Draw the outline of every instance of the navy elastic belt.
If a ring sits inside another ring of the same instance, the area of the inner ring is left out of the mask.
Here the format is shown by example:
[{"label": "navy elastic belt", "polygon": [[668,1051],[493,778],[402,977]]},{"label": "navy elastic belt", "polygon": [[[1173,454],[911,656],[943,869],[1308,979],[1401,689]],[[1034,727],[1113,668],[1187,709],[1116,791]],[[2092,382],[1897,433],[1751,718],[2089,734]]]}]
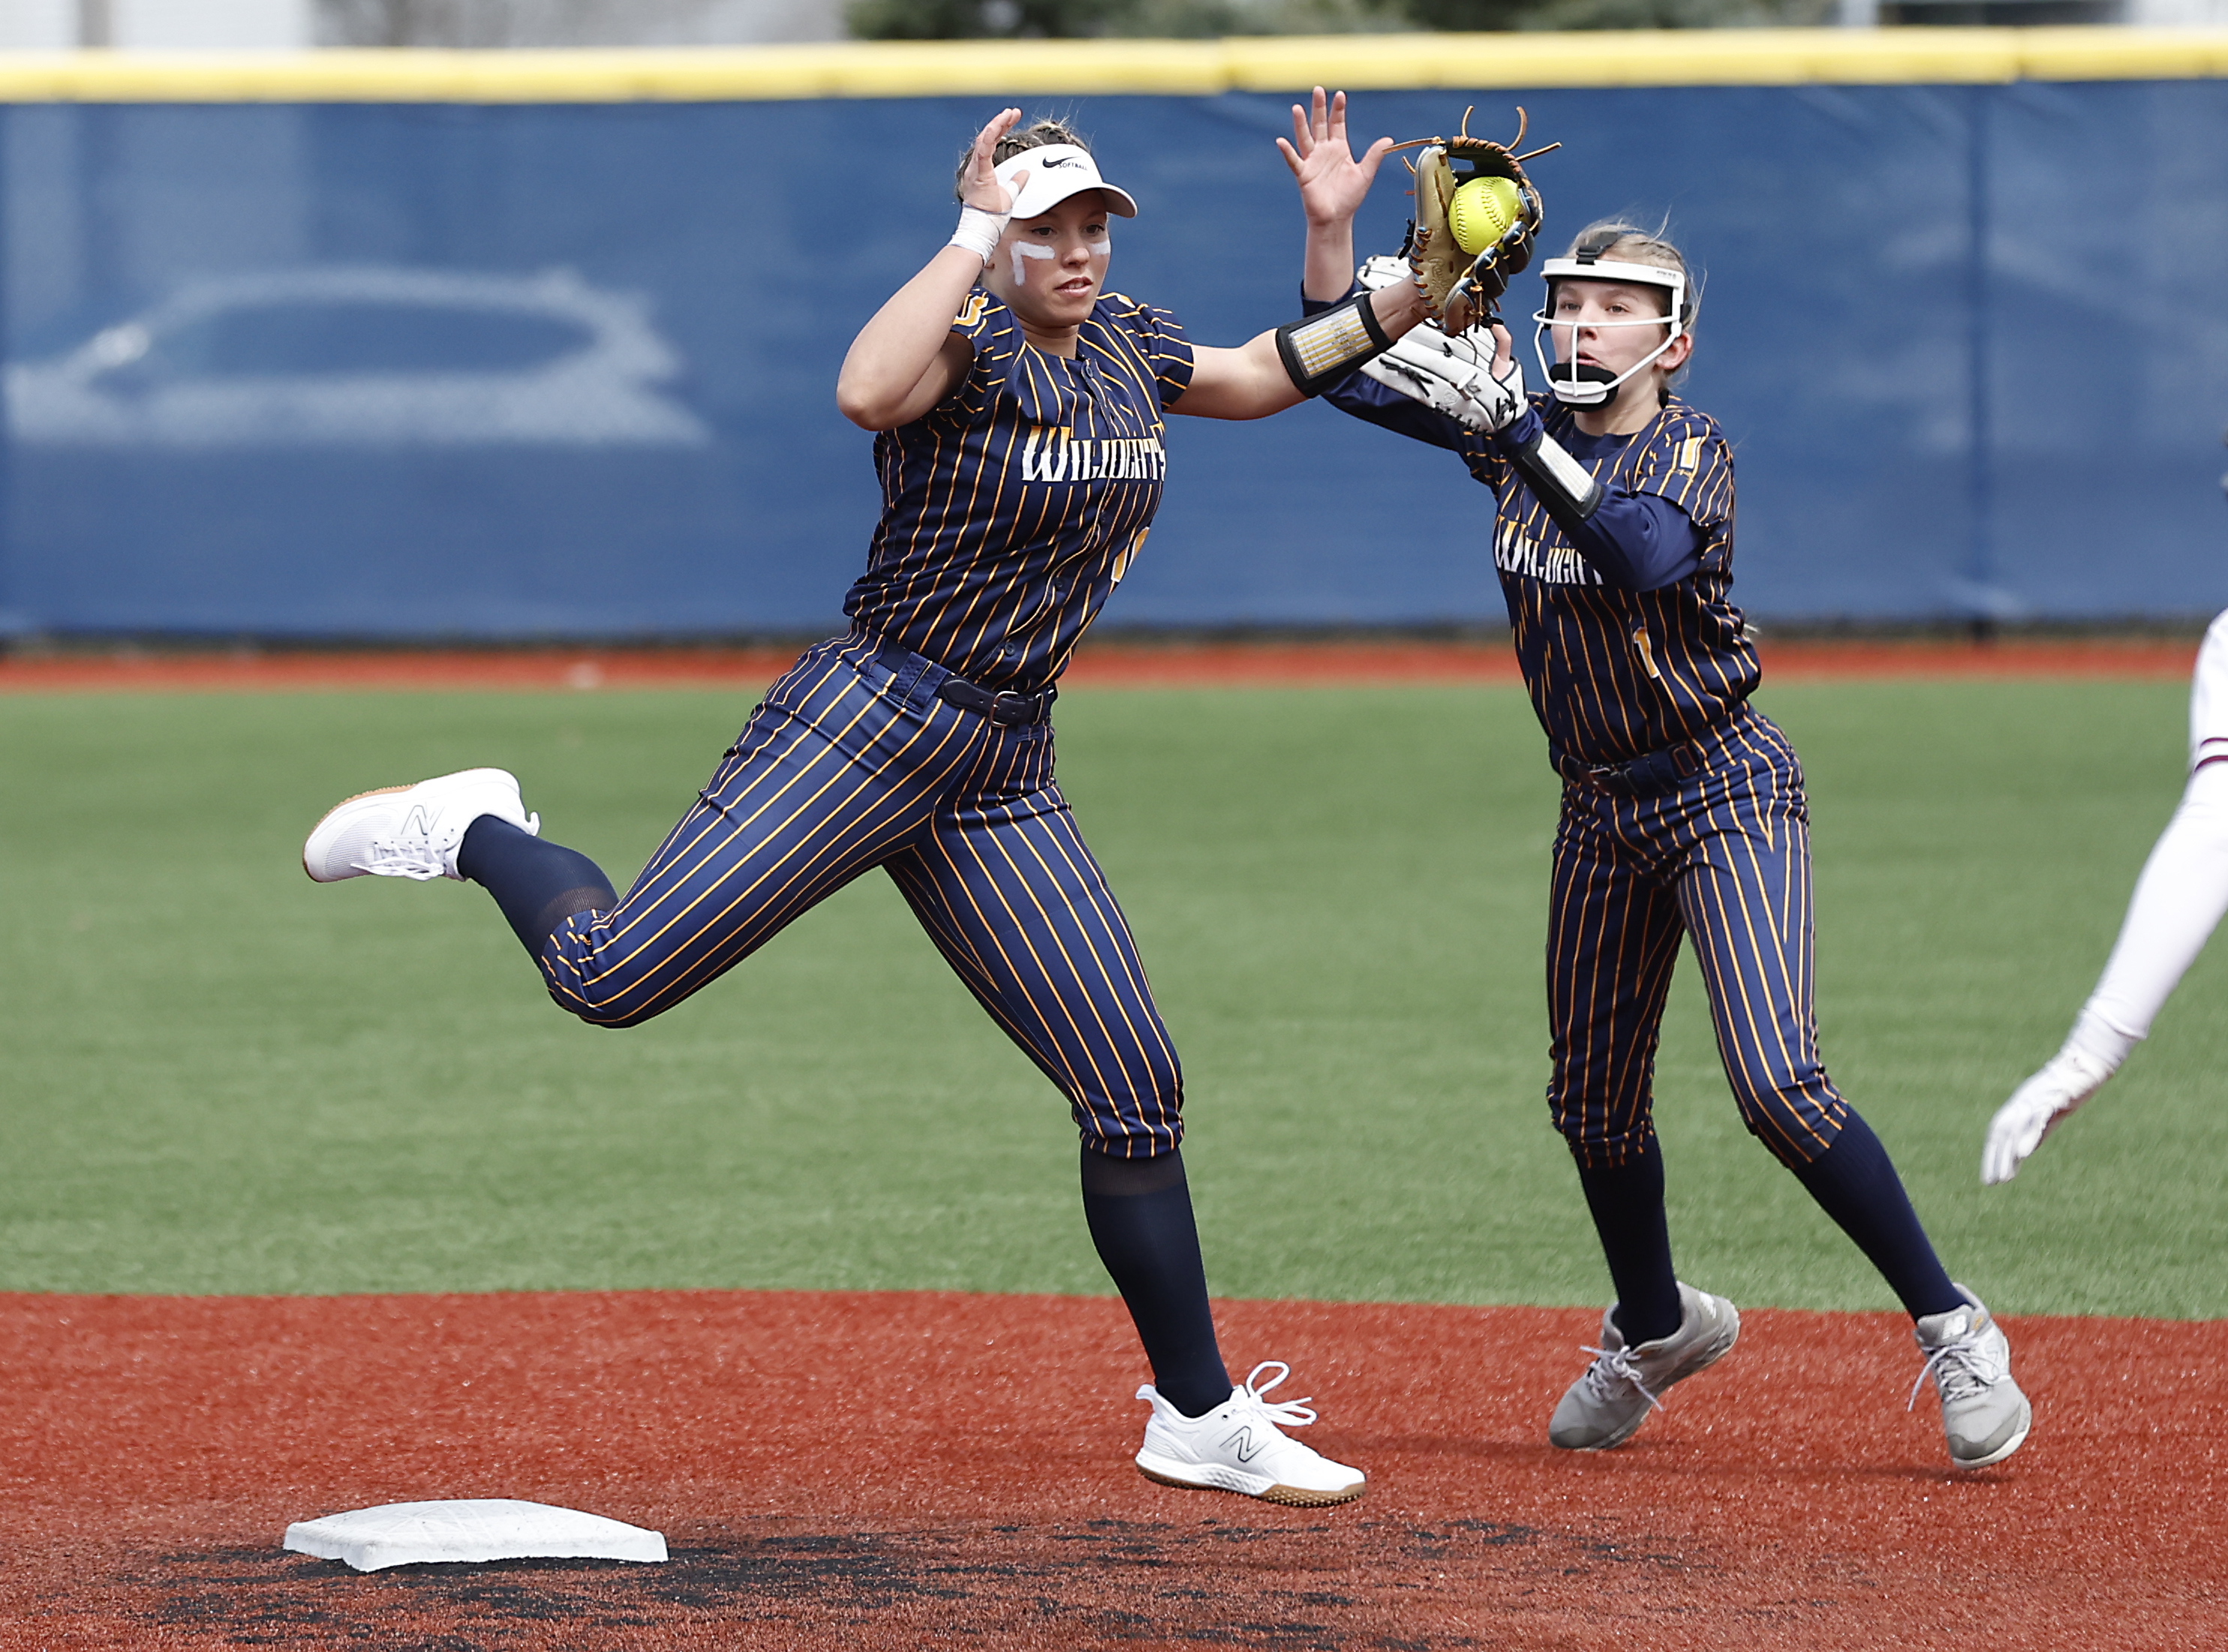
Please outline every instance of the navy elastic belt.
[{"label": "navy elastic belt", "polygon": [[994,692],[958,676],[948,676],[934,691],[938,698],[963,710],[979,714],[1002,726],[1018,726],[1046,722],[1058,692],[1055,686],[1032,696],[1008,691]]},{"label": "navy elastic belt", "polygon": [[1657,796],[1676,789],[1681,783],[1700,774],[1706,765],[1700,742],[1692,739],[1617,763],[1590,765],[1557,749],[1551,753],[1553,766],[1566,781],[1579,788],[1633,797]]}]

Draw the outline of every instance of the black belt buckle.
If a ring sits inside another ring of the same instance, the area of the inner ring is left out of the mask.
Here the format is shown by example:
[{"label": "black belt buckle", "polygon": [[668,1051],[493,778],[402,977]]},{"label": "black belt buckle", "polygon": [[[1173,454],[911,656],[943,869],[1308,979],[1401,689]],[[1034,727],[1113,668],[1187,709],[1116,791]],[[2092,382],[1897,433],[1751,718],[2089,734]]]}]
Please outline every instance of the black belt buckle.
[{"label": "black belt buckle", "polygon": [[1555,765],[1566,781],[1580,787],[1624,796],[1644,797],[1658,795],[1702,773],[1703,764],[1695,742],[1688,741],[1618,763],[1587,765],[1565,755]]},{"label": "black belt buckle", "polygon": [[1611,791],[1619,789],[1618,783],[1623,774],[1624,765],[1616,764],[1592,765],[1585,763],[1571,755],[1558,750],[1552,753],[1553,765],[1566,782],[1585,789]]},{"label": "black belt buckle", "polygon": [[964,678],[948,676],[936,689],[937,697],[960,708],[984,717],[1002,726],[1021,726],[1041,722],[1057,692],[1053,687],[1032,696],[1008,690],[992,692]]}]

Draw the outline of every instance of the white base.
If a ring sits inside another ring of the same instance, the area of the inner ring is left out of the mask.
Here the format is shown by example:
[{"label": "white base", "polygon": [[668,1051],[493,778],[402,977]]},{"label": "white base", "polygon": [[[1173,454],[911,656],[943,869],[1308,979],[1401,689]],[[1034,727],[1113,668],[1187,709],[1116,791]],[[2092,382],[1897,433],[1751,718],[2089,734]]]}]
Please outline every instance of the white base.
[{"label": "white base", "polygon": [[663,1534],[597,1515],[528,1501],[490,1499],[406,1502],[362,1508],[289,1525],[283,1547],[286,1550],[341,1561],[362,1572],[417,1563],[476,1562],[522,1558],[598,1558],[640,1562],[664,1562],[669,1557]]}]

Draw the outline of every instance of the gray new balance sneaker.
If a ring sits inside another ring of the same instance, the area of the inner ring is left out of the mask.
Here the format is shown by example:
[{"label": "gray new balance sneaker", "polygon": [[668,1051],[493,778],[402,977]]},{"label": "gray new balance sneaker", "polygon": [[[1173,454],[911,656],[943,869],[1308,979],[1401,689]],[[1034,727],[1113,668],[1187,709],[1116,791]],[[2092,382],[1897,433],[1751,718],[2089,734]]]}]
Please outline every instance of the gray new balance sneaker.
[{"label": "gray new balance sneaker", "polygon": [[1597,1358],[1566,1391],[1554,1410],[1548,1430],[1551,1445],[1567,1450],[1606,1450],[1621,1445],[1636,1434],[1668,1387],[1705,1368],[1732,1349],[1738,1333],[1738,1312],[1729,1300],[1679,1284],[1682,1319],[1678,1331],[1651,1342],[1627,1348],[1613,1321],[1613,1310],[1604,1314],[1601,1347],[1586,1349]]},{"label": "gray new balance sneaker", "polygon": [[1954,1464],[1975,1470],[2002,1462],[2020,1448],[2031,1430],[2032,1406],[2013,1378],[2007,1340],[1980,1299],[1966,1287],[1957,1285],[1967,1306],[1917,1320],[1914,1333],[1925,1362],[1911,1391],[1911,1404],[1930,1375],[1939,1395],[1945,1439]]}]

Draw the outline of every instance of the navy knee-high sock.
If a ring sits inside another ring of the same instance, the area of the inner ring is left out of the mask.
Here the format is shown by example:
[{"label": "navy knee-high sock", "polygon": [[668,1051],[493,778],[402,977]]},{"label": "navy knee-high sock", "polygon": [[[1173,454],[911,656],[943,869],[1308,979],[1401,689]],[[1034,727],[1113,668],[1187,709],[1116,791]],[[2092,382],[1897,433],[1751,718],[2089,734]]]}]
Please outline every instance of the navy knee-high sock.
[{"label": "navy knee-high sock", "polygon": [[1677,1331],[1682,1317],[1668,1234],[1663,1164],[1659,1141],[1651,1134],[1642,1150],[1621,1165],[1599,1168],[1579,1166],[1578,1172],[1617,1295],[1614,1322],[1629,1346],[1650,1342]]},{"label": "navy knee-high sock", "polygon": [[1221,1359],[1208,1302],[1200,1249],[1180,1151],[1135,1161],[1112,1158],[1085,1147],[1081,1153],[1082,1202],[1093,1244],[1129,1309],[1150,1364],[1156,1390],[1186,1416],[1202,1416],[1230,1399],[1232,1384]]},{"label": "navy knee-high sock", "polygon": [[1877,1267],[1914,1318],[1956,1310],[1965,1304],[1937,1259],[1881,1142],[1860,1116],[1850,1109],[1833,1145],[1815,1160],[1789,1166],[1817,1202]]},{"label": "navy knee-high sock", "polygon": [[457,852],[458,871],[489,890],[528,954],[538,959],[549,937],[566,917],[587,910],[609,910],[617,904],[617,895],[605,874],[584,854],[536,837],[496,816],[483,815],[469,826]]}]

